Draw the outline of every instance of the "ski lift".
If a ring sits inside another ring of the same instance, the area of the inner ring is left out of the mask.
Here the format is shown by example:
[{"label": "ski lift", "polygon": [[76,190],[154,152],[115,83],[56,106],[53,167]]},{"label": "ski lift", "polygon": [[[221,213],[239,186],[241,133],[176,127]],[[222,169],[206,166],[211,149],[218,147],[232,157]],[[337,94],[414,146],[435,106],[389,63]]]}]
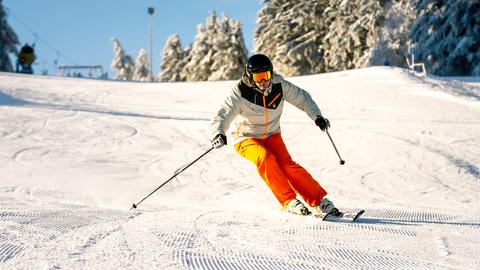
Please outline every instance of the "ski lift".
[{"label": "ski lift", "polygon": [[88,77],[89,78],[98,78],[105,79],[107,75],[103,71],[103,69],[101,65],[74,65],[70,66],[66,65],[62,65],[57,67],[57,76],[78,77],[84,77],[82,71],[87,71]]},{"label": "ski lift", "polygon": [[[421,77],[425,77],[427,76],[427,72],[424,63],[416,63],[415,60],[415,51],[414,53],[415,47],[411,45],[408,48],[408,54],[410,54],[411,58],[411,62],[410,62],[407,54],[406,59],[406,61],[409,68],[416,74],[418,73]],[[417,71],[417,68],[421,69],[419,70],[421,71]]]}]

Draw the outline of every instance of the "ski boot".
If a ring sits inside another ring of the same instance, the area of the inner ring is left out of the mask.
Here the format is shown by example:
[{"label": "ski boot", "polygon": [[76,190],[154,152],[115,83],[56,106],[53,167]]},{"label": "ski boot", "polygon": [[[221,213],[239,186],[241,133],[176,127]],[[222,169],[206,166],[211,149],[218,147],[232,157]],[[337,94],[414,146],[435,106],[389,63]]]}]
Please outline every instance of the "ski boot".
[{"label": "ski boot", "polygon": [[307,207],[300,201],[297,199],[293,199],[287,203],[284,207],[284,211],[290,213],[300,215],[305,215],[303,216],[309,215],[311,214]]},{"label": "ski boot", "polygon": [[339,217],[343,216],[343,213],[338,210],[334,205],[333,202],[328,199],[329,198],[324,197],[321,201],[318,207],[317,208],[318,210],[325,214],[330,214]]}]

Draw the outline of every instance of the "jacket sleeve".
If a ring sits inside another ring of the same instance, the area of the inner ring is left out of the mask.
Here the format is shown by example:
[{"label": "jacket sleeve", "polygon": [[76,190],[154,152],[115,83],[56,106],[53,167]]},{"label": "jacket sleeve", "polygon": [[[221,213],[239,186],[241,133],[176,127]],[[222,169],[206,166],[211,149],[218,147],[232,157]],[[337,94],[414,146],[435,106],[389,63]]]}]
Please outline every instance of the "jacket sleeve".
[{"label": "jacket sleeve", "polygon": [[284,97],[286,101],[292,104],[301,110],[307,113],[309,117],[313,120],[322,115],[319,108],[309,93],[301,88],[282,78],[281,77],[282,83],[282,89],[284,89]]},{"label": "jacket sleeve", "polygon": [[240,108],[241,96],[238,87],[234,86],[230,94],[226,98],[220,108],[214,116],[211,121],[211,132],[212,138],[218,134],[222,134],[225,135],[225,132],[229,129],[230,125],[233,120],[240,112]]}]

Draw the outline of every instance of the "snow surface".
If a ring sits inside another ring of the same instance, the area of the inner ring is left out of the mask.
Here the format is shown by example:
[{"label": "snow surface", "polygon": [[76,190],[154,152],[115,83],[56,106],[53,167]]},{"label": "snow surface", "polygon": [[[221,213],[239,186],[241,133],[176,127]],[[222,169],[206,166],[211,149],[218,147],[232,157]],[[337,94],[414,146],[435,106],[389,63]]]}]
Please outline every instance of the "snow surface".
[{"label": "snow surface", "polygon": [[330,132],[346,164],[341,166],[329,140],[305,114],[288,104],[282,119],[283,137],[294,159],[305,167],[329,192],[329,197],[341,209],[366,209],[366,214],[357,224],[335,223],[281,213],[278,204],[251,164],[236,154],[231,145],[209,153],[141,204],[138,210],[129,211],[133,202],[137,202],[184,166],[210,148],[209,121],[234,82],[162,83],[134,83],[0,73],[0,268],[13,269],[479,269],[480,223],[480,78],[419,78],[404,70],[384,67],[289,78],[310,92],[332,124]]}]

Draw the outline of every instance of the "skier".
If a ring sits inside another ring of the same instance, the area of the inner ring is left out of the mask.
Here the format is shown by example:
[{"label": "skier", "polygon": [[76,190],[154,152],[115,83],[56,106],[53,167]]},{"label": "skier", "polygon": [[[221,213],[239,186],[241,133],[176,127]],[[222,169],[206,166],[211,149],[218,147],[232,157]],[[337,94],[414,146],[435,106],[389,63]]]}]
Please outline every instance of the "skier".
[{"label": "skier", "polygon": [[21,49],[21,50],[18,56],[17,64],[16,68],[16,72],[19,73],[33,74],[33,72],[32,65],[36,58],[34,51],[34,46],[36,45],[30,46],[29,44],[25,44]]},{"label": "skier", "polygon": [[240,155],[255,164],[259,174],[271,190],[286,212],[301,215],[308,215],[312,213],[297,197],[297,192],[314,211],[338,215],[342,214],[326,196],[327,193],[313,177],[301,166],[293,161],[282,139],[280,127],[280,120],[285,100],[308,114],[308,115],[322,131],[326,131],[330,126],[329,120],[324,117],[309,93],[286,80],[280,75],[273,72],[273,66],[269,58],[262,54],[255,54],[247,59],[242,77],[236,84],[211,122],[213,140],[211,145],[215,148],[219,148],[227,144],[227,138],[225,134],[233,120],[236,119],[236,131],[232,134],[234,138],[234,148]]}]

